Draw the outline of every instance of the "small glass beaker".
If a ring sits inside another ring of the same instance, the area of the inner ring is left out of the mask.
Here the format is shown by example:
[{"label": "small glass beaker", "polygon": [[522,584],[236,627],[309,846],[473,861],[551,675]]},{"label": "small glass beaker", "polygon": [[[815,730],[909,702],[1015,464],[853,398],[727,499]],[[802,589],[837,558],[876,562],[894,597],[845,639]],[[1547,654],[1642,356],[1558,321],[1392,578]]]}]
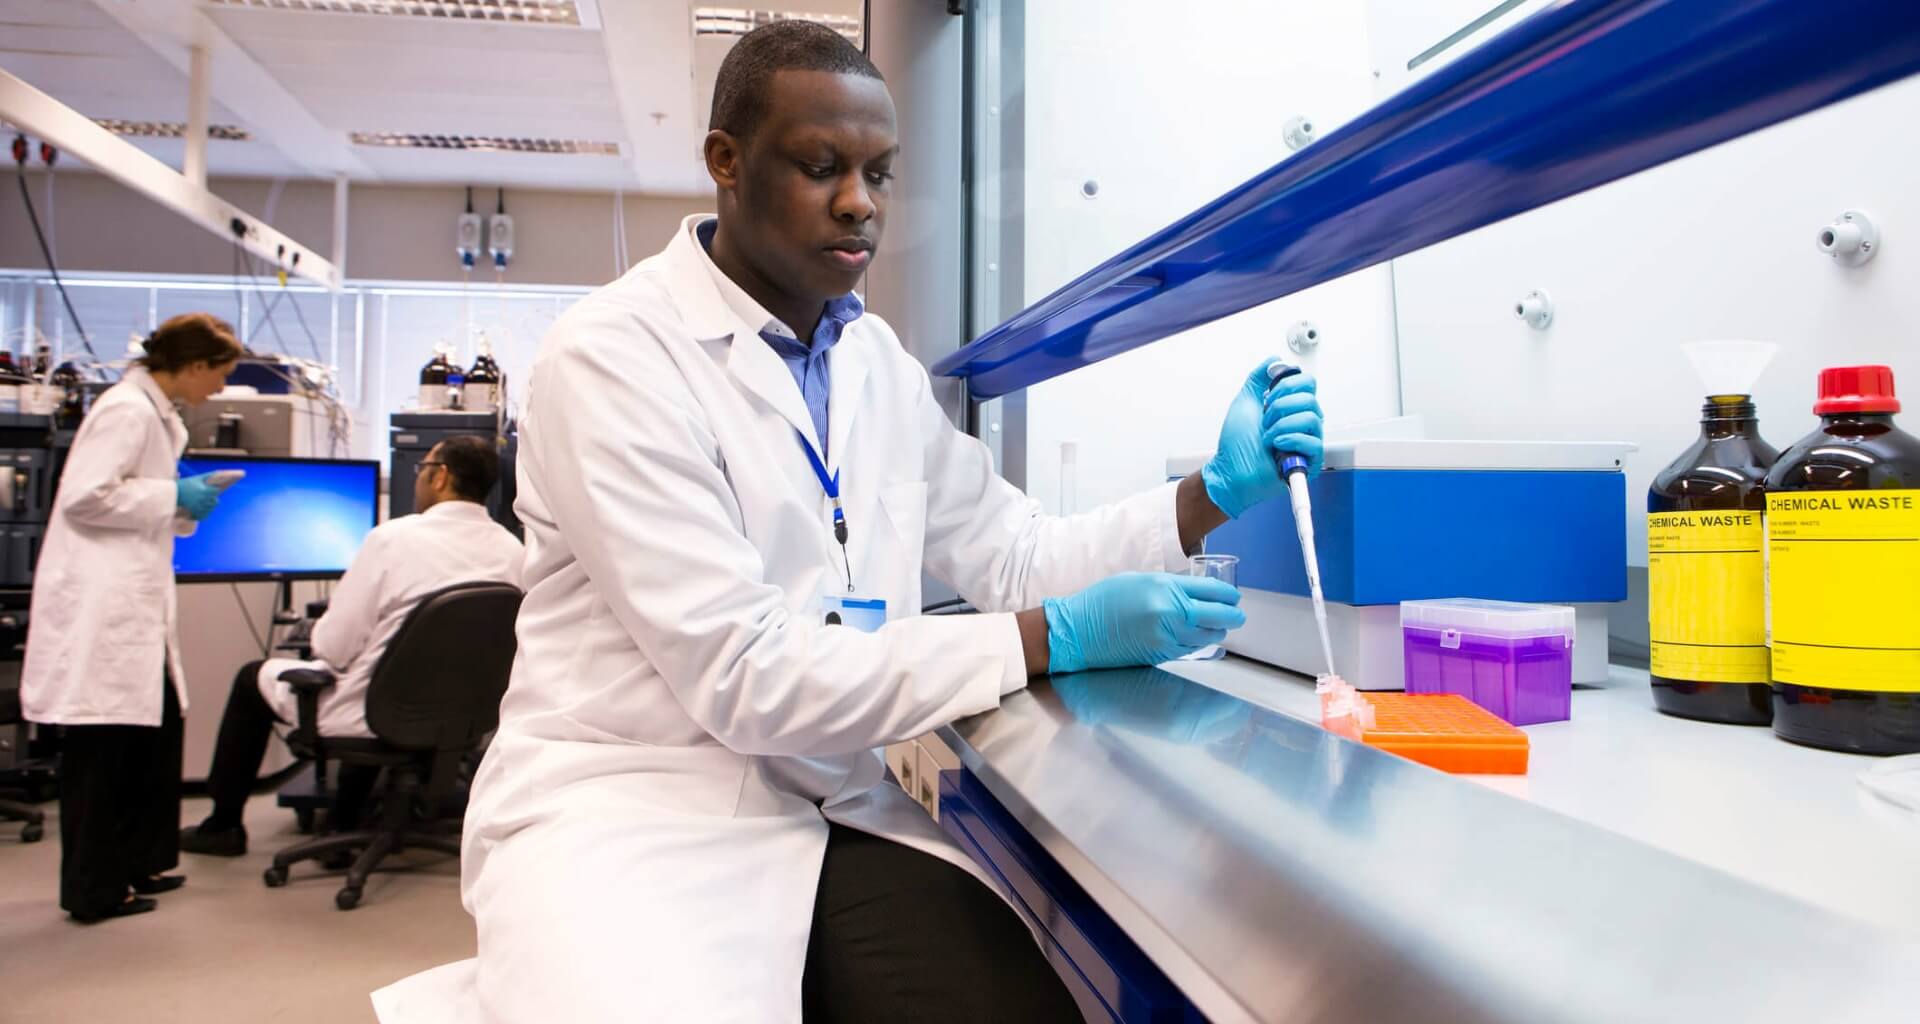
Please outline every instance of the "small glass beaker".
[{"label": "small glass beaker", "polygon": [[[1200,554],[1190,558],[1187,574],[1191,576],[1213,578],[1237,586],[1236,576],[1239,558],[1233,555],[1217,554]],[[1205,647],[1179,659],[1184,661],[1217,660],[1225,656],[1224,648],[1216,644]]]}]

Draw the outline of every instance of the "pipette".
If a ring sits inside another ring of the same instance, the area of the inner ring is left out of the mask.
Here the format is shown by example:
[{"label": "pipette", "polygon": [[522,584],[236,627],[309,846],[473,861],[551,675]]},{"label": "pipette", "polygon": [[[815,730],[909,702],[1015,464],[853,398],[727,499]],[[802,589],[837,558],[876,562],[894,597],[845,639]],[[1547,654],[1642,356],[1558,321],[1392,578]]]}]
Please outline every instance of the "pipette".
[{"label": "pipette", "polygon": [[[1327,676],[1337,677],[1332,654],[1325,601],[1319,573],[1308,485],[1309,460],[1297,454],[1286,454],[1278,458],[1279,469],[1287,484],[1315,617],[1327,666]],[[1272,384],[1303,371],[1298,367],[1275,360],[1268,368]]]}]

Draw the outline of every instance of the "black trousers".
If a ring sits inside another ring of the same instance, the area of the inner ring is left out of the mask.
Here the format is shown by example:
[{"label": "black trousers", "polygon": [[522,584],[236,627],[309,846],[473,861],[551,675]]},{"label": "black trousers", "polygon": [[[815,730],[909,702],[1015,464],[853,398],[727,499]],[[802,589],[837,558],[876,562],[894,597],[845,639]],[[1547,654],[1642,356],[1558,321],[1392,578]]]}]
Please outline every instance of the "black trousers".
[{"label": "black trousers", "polygon": [[803,977],[803,1019],[809,1024],[911,1020],[919,1024],[991,1022],[998,1024],[1063,1024],[1083,1019],[1068,991],[1033,941],[1032,934],[1011,908],[975,877],[941,859],[842,825],[832,824],[821,874]]},{"label": "black trousers", "polygon": [[163,873],[178,865],[183,733],[181,713],[170,677],[163,672],[164,699],[162,721],[158,727],[123,725],[73,725],[64,727],[59,784],[62,852],[60,904],[67,912],[82,916],[106,913],[126,898],[132,879]]},{"label": "black trousers", "polygon": [[[243,665],[236,675],[222,715],[207,784],[214,806],[208,822],[219,829],[242,825],[245,804],[254,787],[276,723],[284,725],[261,694],[257,680],[263,662],[256,660]],[[328,825],[336,830],[353,828],[368,795],[378,777],[378,770],[356,766],[344,766],[339,773],[334,807]]]}]

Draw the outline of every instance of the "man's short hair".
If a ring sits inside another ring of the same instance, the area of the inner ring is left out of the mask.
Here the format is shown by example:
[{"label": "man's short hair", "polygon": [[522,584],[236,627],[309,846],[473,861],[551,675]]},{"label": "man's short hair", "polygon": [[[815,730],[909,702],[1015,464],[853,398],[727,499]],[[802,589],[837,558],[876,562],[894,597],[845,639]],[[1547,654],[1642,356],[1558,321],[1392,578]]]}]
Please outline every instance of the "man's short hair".
[{"label": "man's short hair", "polygon": [[726,55],[717,74],[709,130],[723,130],[743,142],[752,135],[766,115],[772,78],[778,71],[818,71],[883,79],[875,65],[843,35],[821,24],[802,20],[783,20],[767,24],[743,36]]},{"label": "man's short hair", "polygon": [[484,503],[498,478],[500,461],[496,442],[492,439],[463,435],[450,438],[440,443],[438,461],[442,462],[450,476],[455,493],[462,499]]}]

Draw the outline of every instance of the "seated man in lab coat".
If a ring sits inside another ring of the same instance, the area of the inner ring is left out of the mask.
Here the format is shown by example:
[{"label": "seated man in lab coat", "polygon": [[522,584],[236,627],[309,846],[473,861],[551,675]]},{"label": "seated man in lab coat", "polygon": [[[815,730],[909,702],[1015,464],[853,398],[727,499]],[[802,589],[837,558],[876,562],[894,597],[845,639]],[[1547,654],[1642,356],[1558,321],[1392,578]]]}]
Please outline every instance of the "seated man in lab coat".
[{"label": "seated man in lab coat", "polygon": [[[1080,1014],[1023,925],[968,858],[886,774],[878,748],[992,708],[1036,674],[1167,660],[1219,639],[1242,620],[1230,585],[1178,575],[1206,532],[1253,503],[1284,494],[1276,453],[1320,457],[1319,405],[1304,374],[1271,386],[1265,361],[1241,381],[1206,473],[1082,515],[1057,520],[996,474],[987,447],[952,426],[920,365],[855,293],[881,239],[898,147],[892,101],[873,64],[831,29],[785,20],[742,37],[720,68],[705,151],[719,215],[688,218],[661,252],[567,311],[543,341],[531,378],[517,510],[527,528],[528,558],[518,657],[496,737],[476,779],[464,836],[463,894],[478,923],[479,959],[437,969],[374,994],[383,1021],[610,1022],[1069,1021]],[[984,614],[920,616],[922,568],[951,585]]]},{"label": "seated man in lab coat", "polygon": [[[365,716],[366,692],[376,663],[398,627],[423,596],[461,582],[502,581],[518,585],[524,548],[514,535],[492,519],[484,503],[499,474],[499,455],[492,439],[462,436],[440,442],[418,465],[413,483],[416,513],[388,521],[370,531],[312,631],[311,649],[317,660],[272,659],[248,663],[239,671],[222,717],[207,783],[214,810],[201,824],[181,831],[182,851],[236,857],[248,850],[242,816],[275,723],[291,726],[297,719],[297,703],[291,687],[278,678],[287,670],[309,667],[331,670],[338,682],[321,696],[318,712],[321,733],[341,737],[370,737]],[[343,779],[341,817],[352,819],[351,787]]]}]

